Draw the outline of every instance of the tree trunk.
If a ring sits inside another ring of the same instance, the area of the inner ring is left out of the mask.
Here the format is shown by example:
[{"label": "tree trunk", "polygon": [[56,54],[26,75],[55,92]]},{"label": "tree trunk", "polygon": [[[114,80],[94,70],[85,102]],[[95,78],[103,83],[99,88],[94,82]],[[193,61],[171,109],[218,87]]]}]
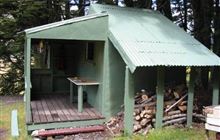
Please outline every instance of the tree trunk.
[{"label": "tree trunk", "polygon": [[170,4],[170,0],[158,0],[156,1],[157,5],[157,10],[161,12],[163,14],[168,18],[171,20],[172,20],[172,16]]},{"label": "tree trunk", "polygon": [[[198,40],[208,48],[210,49],[211,45],[211,33],[212,35],[211,27],[211,23],[213,15],[213,1],[211,0],[192,0],[191,3],[192,3],[192,7],[194,18],[194,37]],[[208,76],[209,68],[207,67],[202,69],[200,77],[203,87],[206,88],[208,87]]]},{"label": "tree trunk", "polygon": [[219,50],[220,44],[220,11],[219,0],[215,0],[215,4],[214,15],[214,40],[213,49],[214,53],[216,53],[219,57],[220,55],[220,48]]}]

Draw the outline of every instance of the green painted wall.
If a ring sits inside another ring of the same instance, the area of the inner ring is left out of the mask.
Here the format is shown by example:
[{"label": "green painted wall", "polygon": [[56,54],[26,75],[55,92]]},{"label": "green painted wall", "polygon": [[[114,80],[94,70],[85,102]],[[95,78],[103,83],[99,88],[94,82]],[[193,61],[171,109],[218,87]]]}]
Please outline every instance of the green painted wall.
[{"label": "green painted wall", "polygon": [[[33,84],[32,92],[33,90],[32,97],[40,96],[38,94],[54,93],[58,93],[69,92],[69,82],[66,77],[72,77],[77,76],[95,80],[101,83],[99,86],[88,86],[83,89],[87,94],[87,99],[90,104],[96,108],[101,112],[102,100],[101,96],[102,92],[102,82],[103,76],[102,78],[103,64],[104,42],[100,42],[96,41],[95,43],[94,56],[94,61],[90,61],[86,60],[86,51],[87,41],[82,41],[48,40],[51,47],[51,69],[32,69],[32,86]],[[74,97],[76,100],[77,92],[77,87],[73,85],[74,89]]]},{"label": "green painted wall", "polygon": [[92,19],[85,20],[77,22],[75,22],[61,26],[53,27],[55,28],[50,28],[43,30],[38,31],[33,33],[27,34],[27,37],[34,38],[54,39],[75,40],[100,40],[104,41],[106,39],[107,33],[106,31],[108,23],[108,16],[104,15],[106,16],[99,17]]},{"label": "green painted wall", "polygon": [[104,105],[105,107],[106,116],[109,117],[110,117],[121,110],[121,106],[124,102],[124,90],[125,72],[125,66],[126,66],[120,55],[115,48],[111,42],[109,40],[108,56],[107,61],[108,59],[108,64],[107,68],[109,73],[109,75],[106,80],[110,80],[109,81],[106,86],[107,88],[104,90],[109,90],[109,91],[105,93]]},{"label": "green painted wall", "polygon": [[87,94],[87,99],[88,103],[95,107],[97,110],[101,112],[102,108],[102,95],[103,75],[103,66],[104,42],[93,42],[95,43],[94,54],[94,61],[86,60],[86,43],[88,42],[83,42],[85,43],[84,47],[81,47],[77,50],[79,51],[78,54],[79,62],[77,68],[77,74],[78,76],[83,77],[94,80],[98,81],[101,84],[98,86],[86,86],[84,89],[84,90]]}]

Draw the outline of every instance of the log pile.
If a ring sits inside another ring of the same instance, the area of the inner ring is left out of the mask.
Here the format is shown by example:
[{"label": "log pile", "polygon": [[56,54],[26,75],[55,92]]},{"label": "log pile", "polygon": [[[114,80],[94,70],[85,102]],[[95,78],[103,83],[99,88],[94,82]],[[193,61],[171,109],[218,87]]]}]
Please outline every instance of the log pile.
[{"label": "log pile", "polygon": [[[165,88],[164,99],[164,109],[163,126],[167,126],[179,124],[185,124],[187,117],[186,113],[187,109],[187,88],[183,83],[182,85],[174,86],[173,87],[169,86]],[[156,95],[151,92],[144,90],[139,91],[141,92],[136,93],[135,98],[135,108],[133,113],[134,119],[134,125],[133,130],[135,133],[139,133],[146,134],[148,133],[150,129],[154,128],[154,127],[156,120],[155,115],[156,117]],[[114,131],[113,134],[118,133],[114,130],[117,130],[122,131],[123,129],[123,112],[119,112],[120,115],[110,119],[110,120],[107,124],[107,128],[108,126],[111,131]],[[195,113],[197,111],[195,110],[194,109],[193,118],[195,120],[204,122],[206,120],[205,119],[204,115]],[[124,107],[123,104],[122,107]]]}]

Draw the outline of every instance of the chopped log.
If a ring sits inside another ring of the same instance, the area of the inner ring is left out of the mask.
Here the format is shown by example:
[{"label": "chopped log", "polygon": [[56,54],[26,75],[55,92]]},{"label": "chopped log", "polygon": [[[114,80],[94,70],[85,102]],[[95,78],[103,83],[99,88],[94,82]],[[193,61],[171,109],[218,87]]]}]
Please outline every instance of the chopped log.
[{"label": "chopped log", "polygon": [[186,117],[181,117],[183,118],[179,118],[167,121],[163,123],[163,126],[166,126],[177,123],[179,124],[185,122],[186,121]]},{"label": "chopped log", "polygon": [[144,108],[142,107],[146,108],[145,107],[155,106],[156,104],[156,102],[154,100],[153,102],[149,102],[145,104],[142,103],[142,104],[135,105],[135,108]]},{"label": "chopped log", "polygon": [[143,118],[146,113],[144,109],[142,112],[141,110],[140,117]]},{"label": "chopped log", "polygon": [[145,110],[146,114],[153,115],[151,114],[155,114],[155,110],[151,109],[147,109],[149,110]]},{"label": "chopped log", "polygon": [[174,114],[176,115],[169,116],[165,116],[163,119],[163,121],[166,121],[178,118],[186,117],[186,114]]},{"label": "chopped log", "polygon": [[147,125],[147,122],[148,124],[151,120],[145,118],[141,120],[140,125],[143,127]]},{"label": "chopped log", "polygon": [[141,129],[142,128],[140,124],[136,124],[138,125],[134,125],[134,132],[135,132]]},{"label": "chopped log", "polygon": [[167,112],[167,115],[172,116],[170,115],[180,114],[182,112],[180,110],[177,110],[173,111]]},{"label": "chopped log", "polygon": [[164,102],[164,106],[171,105],[175,103],[176,102],[173,98],[173,100],[167,101]]},{"label": "chopped log", "polygon": [[148,100],[147,100],[142,103],[142,104],[146,104],[152,101],[156,98],[156,95],[151,96]]},{"label": "chopped log", "polygon": [[193,117],[197,118],[202,121],[205,122],[206,122],[205,118],[206,117],[202,114],[193,113]]},{"label": "chopped log", "polygon": [[141,110],[139,109],[135,109],[134,112],[134,116],[139,115],[141,112]]},{"label": "chopped log", "polygon": [[175,99],[179,99],[180,97],[179,93],[174,91],[173,93],[175,98]]},{"label": "chopped log", "polygon": [[152,129],[152,125],[150,124],[143,130],[143,134],[146,135],[148,132],[149,134],[150,129]]},{"label": "chopped log", "polygon": [[144,95],[141,96],[142,100],[145,101],[149,99],[149,97],[148,96],[144,94]]},{"label": "chopped log", "polygon": [[180,106],[185,105],[187,104],[187,101],[183,101],[178,105],[182,105]]},{"label": "chopped log", "polygon": [[178,106],[178,107],[181,112],[185,112],[187,110],[187,106],[183,105],[184,106]]},{"label": "chopped log", "polygon": [[150,119],[154,116],[153,115],[145,114],[144,117],[148,119]]},{"label": "chopped log", "polygon": [[187,95],[186,93],[183,97],[182,97],[172,105],[167,109],[166,108],[165,113],[172,109],[174,107],[184,99]]},{"label": "chopped log", "polygon": [[135,116],[135,120],[138,121],[141,119],[140,115],[136,115],[138,116]]}]

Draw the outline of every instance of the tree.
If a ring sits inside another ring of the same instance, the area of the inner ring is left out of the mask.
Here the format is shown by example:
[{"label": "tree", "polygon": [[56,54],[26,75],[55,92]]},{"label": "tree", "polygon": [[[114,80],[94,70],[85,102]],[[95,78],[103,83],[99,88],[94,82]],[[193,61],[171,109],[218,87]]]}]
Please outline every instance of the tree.
[{"label": "tree", "polygon": [[172,20],[172,16],[170,4],[170,0],[157,0],[156,2],[157,6],[157,10],[161,12],[163,14],[169,19]]},{"label": "tree", "polygon": [[0,73],[0,94],[18,94],[24,90],[23,67],[24,34],[22,33],[25,29],[57,21],[64,19],[70,18],[69,12],[67,7],[65,11],[61,9],[66,0],[59,1],[57,0],[46,0],[48,1],[40,0],[0,0],[0,16],[1,14],[0,21],[0,60],[3,60],[5,65],[9,68],[5,72]]}]

